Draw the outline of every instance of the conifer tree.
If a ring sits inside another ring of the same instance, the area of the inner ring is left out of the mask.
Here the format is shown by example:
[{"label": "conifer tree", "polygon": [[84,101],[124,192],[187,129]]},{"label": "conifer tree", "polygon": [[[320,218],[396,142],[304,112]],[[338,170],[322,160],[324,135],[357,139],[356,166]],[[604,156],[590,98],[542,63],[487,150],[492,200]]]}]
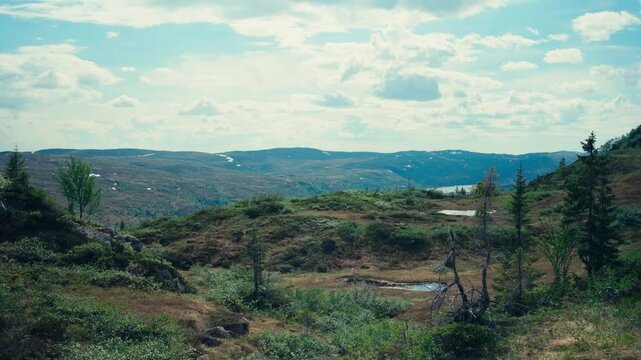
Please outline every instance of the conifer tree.
[{"label": "conifer tree", "polygon": [[504,298],[507,308],[521,313],[522,307],[522,301],[524,292],[530,288],[535,276],[535,272],[532,266],[532,259],[528,253],[530,245],[524,230],[525,225],[527,225],[527,207],[525,196],[527,182],[523,174],[522,166],[520,165],[515,178],[513,191],[511,195],[509,211],[512,215],[514,227],[514,234],[510,243],[506,245],[505,254],[501,259],[497,269],[498,275],[495,281],[494,287],[500,295]]},{"label": "conifer tree", "polygon": [[617,250],[615,244],[616,236],[613,230],[612,201],[613,197],[609,185],[607,170],[607,157],[599,155],[596,145],[596,137],[593,132],[582,144],[584,155],[579,155],[574,174],[567,178],[565,186],[566,194],[563,209],[563,224],[568,225],[576,225],[580,230],[578,254],[584,264],[589,275],[596,273],[604,267],[615,262],[617,257]]},{"label": "conifer tree", "polygon": [[15,186],[28,187],[28,174],[26,170],[25,162],[23,157],[16,146],[11,154],[7,163],[4,170],[4,177]]}]

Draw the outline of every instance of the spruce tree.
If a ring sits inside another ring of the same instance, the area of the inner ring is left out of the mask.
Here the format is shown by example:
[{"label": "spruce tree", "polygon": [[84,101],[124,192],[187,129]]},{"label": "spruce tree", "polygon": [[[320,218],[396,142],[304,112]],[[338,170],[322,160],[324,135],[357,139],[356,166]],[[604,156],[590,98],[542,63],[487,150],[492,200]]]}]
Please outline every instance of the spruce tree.
[{"label": "spruce tree", "polygon": [[613,231],[612,202],[613,197],[609,185],[608,175],[606,170],[607,164],[607,158],[599,154],[596,145],[596,137],[593,132],[582,144],[584,154],[578,156],[578,161],[573,174],[567,178],[565,186],[566,194],[563,209],[563,224],[568,225],[576,225],[580,230],[578,254],[584,264],[589,275],[594,274],[604,267],[615,262],[617,251],[615,244],[615,235]]},{"label": "spruce tree", "polygon": [[16,146],[11,154],[7,163],[4,170],[4,177],[11,182],[12,186],[25,187],[25,189],[28,185],[28,174],[26,170],[25,162],[23,157]]},{"label": "spruce tree", "polygon": [[501,259],[497,271],[498,275],[495,281],[494,287],[504,300],[507,308],[520,313],[523,310],[521,305],[524,292],[530,288],[535,274],[532,265],[531,267],[532,259],[528,254],[529,246],[529,242],[523,229],[527,223],[527,207],[525,196],[527,182],[523,174],[522,166],[520,165],[514,181],[514,186],[511,196],[509,209],[512,216],[514,227],[514,235],[506,247],[505,254]]}]

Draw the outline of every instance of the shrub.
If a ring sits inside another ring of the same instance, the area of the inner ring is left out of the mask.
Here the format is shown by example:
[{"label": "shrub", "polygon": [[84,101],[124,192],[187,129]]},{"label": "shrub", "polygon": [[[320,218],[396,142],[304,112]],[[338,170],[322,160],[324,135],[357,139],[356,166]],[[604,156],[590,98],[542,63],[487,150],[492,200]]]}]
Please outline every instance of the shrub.
[{"label": "shrub", "polygon": [[326,239],[322,241],[321,246],[322,250],[324,254],[331,254],[335,252],[337,248],[337,245],[334,239]]},{"label": "shrub", "polygon": [[[450,226],[456,235],[458,242],[457,246],[461,246],[467,244],[472,239],[471,233],[469,228],[465,226],[460,224],[454,223],[455,224],[450,224]],[[440,244],[447,244],[449,237],[449,231],[447,226],[443,225],[432,229],[430,233],[430,238],[432,242],[436,242]]]},{"label": "shrub", "polygon": [[186,291],[186,281],[176,268],[174,268],[167,260],[159,259],[141,257],[134,262],[133,271],[145,277],[152,279],[164,289],[169,291],[182,292]]},{"label": "shrub", "polygon": [[332,346],[318,340],[314,337],[309,335],[301,335],[286,333],[263,333],[256,338],[257,346],[262,356],[266,359],[282,360],[317,359],[329,358],[335,350]]},{"label": "shrub", "polygon": [[87,266],[79,266],[73,268],[73,272],[82,280],[92,285],[103,287],[126,287],[136,289],[158,289],[160,285],[147,278],[141,276],[137,276],[125,271],[110,269],[103,269]]},{"label": "shrub", "polygon": [[584,280],[582,279],[577,281],[577,287],[585,289],[587,286],[587,292],[590,299],[597,302],[615,302],[625,297],[641,292],[641,281],[638,274],[627,271],[622,267],[613,268],[608,267]]},{"label": "shrub", "polygon": [[365,235],[370,241],[379,242],[387,242],[391,237],[394,231],[394,227],[392,225],[379,221],[374,221],[367,224],[364,230]]},{"label": "shrub", "polygon": [[424,249],[430,245],[430,239],[428,235],[424,229],[418,227],[408,226],[402,226],[404,227],[397,228],[392,235],[393,244],[398,246],[404,250],[419,250]]},{"label": "shrub", "polygon": [[23,263],[42,262],[46,262],[51,263],[57,261],[59,258],[58,254],[45,247],[45,244],[38,238],[35,237],[31,238],[24,238],[14,243],[5,243],[0,246],[0,253],[4,253],[9,258]]},{"label": "shrub", "polygon": [[470,359],[483,358],[489,356],[496,348],[496,338],[486,326],[460,323],[456,323],[435,329],[432,333],[435,343],[440,347],[442,351],[450,355],[456,359]]},{"label": "shrub", "polygon": [[78,265],[90,264],[94,266],[99,266],[105,268],[114,268],[123,269],[127,267],[130,261],[127,255],[115,251],[106,245],[95,241],[91,241],[84,244],[72,248],[70,252],[63,257],[64,261],[69,264]]},{"label": "shrub", "polygon": [[616,217],[619,223],[625,227],[641,227],[641,209],[625,207],[622,207],[617,209]]},{"label": "shrub", "polygon": [[402,250],[417,250],[424,249],[430,245],[431,243],[429,236],[422,228],[405,225],[395,227],[392,225],[379,221],[375,221],[369,223],[365,228],[365,236],[372,242],[398,248]]},{"label": "shrub", "polygon": [[356,243],[359,239],[360,231],[358,224],[350,220],[346,220],[340,222],[336,227],[336,231],[339,237],[345,242],[351,245]]},{"label": "shrub", "polygon": [[246,201],[240,202],[239,201],[239,205],[244,206],[242,210],[245,215],[250,218],[254,219],[260,216],[270,215],[274,214],[279,213],[285,209],[285,206],[282,202],[282,197],[274,195],[260,195]]}]

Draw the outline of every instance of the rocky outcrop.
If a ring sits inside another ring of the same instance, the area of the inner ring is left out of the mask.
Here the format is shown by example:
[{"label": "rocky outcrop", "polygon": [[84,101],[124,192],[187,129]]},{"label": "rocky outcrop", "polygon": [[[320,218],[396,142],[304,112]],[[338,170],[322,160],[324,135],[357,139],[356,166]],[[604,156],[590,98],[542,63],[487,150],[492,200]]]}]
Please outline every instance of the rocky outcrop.
[{"label": "rocky outcrop", "polygon": [[249,332],[249,322],[246,318],[241,318],[236,322],[231,322],[224,325],[218,325],[206,330],[198,336],[199,342],[206,346],[213,347],[218,346],[222,343],[222,339],[229,339],[235,337],[246,336]]},{"label": "rocky outcrop", "polygon": [[101,231],[105,228],[99,228],[81,227],[77,229],[77,232],[81,234],[87,238],[91,240],[96,241],[111,247],[112,236],[109,232]]},{"label": "rocky outcrop", "polygon": [[226,330],[230,332],[234,337],[243,336],[249,334],[249,326],[250,322],[245,318],[243,317],[239,321],[234,323],[224,324],[222,327]]},{"label": "rocky outcrop", "polygon": [[205,333],[198,335],[198,341],[204,345],[209,347],[213,347],[218,346],[222,343],[219,339],[209,335]]},{"label": "rocky outcrop", "polygon": [[135,237],[131,235],[125,234],[123,235],[115,235],[114,239],[125,243],[129,243],[132,247],[134,251],[139,252],[143,249],[143,244]]}]

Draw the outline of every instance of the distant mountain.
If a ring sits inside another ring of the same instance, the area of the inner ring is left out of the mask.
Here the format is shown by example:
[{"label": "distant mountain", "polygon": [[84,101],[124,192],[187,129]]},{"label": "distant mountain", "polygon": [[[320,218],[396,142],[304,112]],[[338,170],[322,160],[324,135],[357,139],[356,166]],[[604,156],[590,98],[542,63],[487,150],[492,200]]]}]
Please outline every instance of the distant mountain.
[{"label": "distant mountain", "polygon": [[[523,164],[525,176],[531,179],[556,169],[561,158],[566,158],[568,163],[577,158],[573,152],[538,153],[518,155],[476,153],[460,150],[434,151],[407,151],[392,153],[324,151],[310,148],[279,148],[258,151],[234,151],[223,153],[179,152],[138,149],[81,150],[71,149],[44,149],[25,156],[34,183],[57,194],[56,185],[53,176],[57,168],[65,163],[69,155],[79,156],[92,164],[99,183],[103,189],[103,204],[97,216],[100,221],[110,225],[122,220],[130,222],[152,216],[186,214],[204,206],[213,206],[263,193],[277,193],[286,196],[303,196],[345,189],[388,189],[406,187],[409,178],[414,187],[434,187],[473,184],[479,181],[490,166],[494,166],[501,177],[501,184],[510,184],[519,163]],[[0,162],[4,163],[8,153],[0,153]]]}]

